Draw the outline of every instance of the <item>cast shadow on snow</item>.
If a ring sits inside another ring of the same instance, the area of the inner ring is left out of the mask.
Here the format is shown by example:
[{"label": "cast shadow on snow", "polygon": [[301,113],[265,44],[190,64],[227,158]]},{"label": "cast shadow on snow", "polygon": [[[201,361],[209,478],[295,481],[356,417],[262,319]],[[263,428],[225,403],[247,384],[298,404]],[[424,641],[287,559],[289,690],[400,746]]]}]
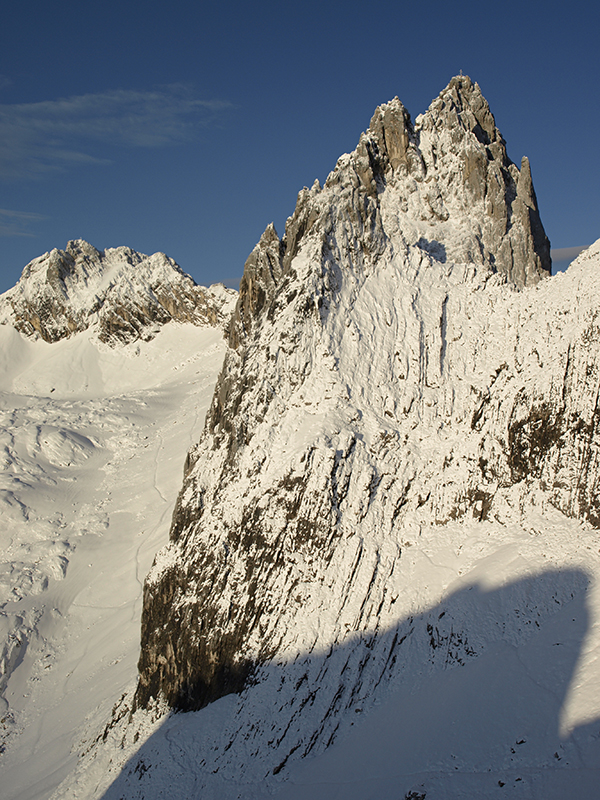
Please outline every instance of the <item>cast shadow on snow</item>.
[{"label": "cast shadow on snow", "polygon": [[[242,692],[244,708],[276,710],[280,703],[273,690],[285,683],[298,689],[298,677],[309,670],[331,688],[325,703],[308,721],[317,728],[327,714],[332,693],[337,697],[335,711],[347,720],[334,739],[334,747],[318,757],[316,749],[302,760],[303,746],[292,746],[302,739],[300,716],[278,748],[272,744],[261,777],[276,774],[282,800],[349,800],[481,797],[537,798],[595,797],[600,766],[600,719],[561,735],[565,704],[589,624],[586,596],[590,578],[581,569],[562,569],[524,578],[490,591],[478,585],[463,586],[437,606],[401,621],[390,629],[332,649],[320,655],[308,655],[283,666],[269,665],[260,671],[260,681]],[[133,755],[103,796],[103,800],[169,797],[174,800],[200,797],[193,774],[203,755],[195,751],[207,725],[217,733],[235,729],[236,704],[224,698],[200,711],[168,718],[181,721],[177,728],[164,724]],[[343,689],[345,663],[353,675],[360,664],[365,681],[378,684],[374,704],[367,699],[352,703],[351,691]],[[208,775],[211,798],[233,798],[244,781],[238,771],[237,782],[214,787],[214,775]],[[363,668],[367,651],[372,667]],[[251,748],[242,746],[239,752],[247,754]]]}]

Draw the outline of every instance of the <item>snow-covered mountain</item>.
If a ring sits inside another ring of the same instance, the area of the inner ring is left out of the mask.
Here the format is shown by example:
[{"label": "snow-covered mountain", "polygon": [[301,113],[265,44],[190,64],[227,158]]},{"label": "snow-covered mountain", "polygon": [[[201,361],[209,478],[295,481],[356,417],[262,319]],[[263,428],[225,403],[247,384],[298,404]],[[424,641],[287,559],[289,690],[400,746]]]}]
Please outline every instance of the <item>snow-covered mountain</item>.
[{"label": "snow-covered mountain", "polygon": [[[521,643],[539,618],[583,591],[581,578],[557,583],[554,599],[529,587],[533,600],[517,602],[519,618],[492,618],[485,630],[474,630],[463,607],[442,612],[443,624],[420,612],[424,603],[436,607],[461,584],[460,553],[473,538],[499,537],[509,526],[527,527],[530,512],[540,518],[597,522],[597,324],[596,247],[565,278],[549,280],[548,242],[539,219],[528,163],[514,167],[478,86],[456,77],[414,125],[398,99],[378,109],[354,153],[342,157],[324,185],[303,190],[282,240],[270,225],[247,262],[229,338],[230,345],[200,444],[190,452],[168,546],[160,552],[146,581],[137,707],[164,701],[177,709],[198,709],[230,693],[243,692],[235,713],[221,721],[221,745],[200,754],[205,791],[217,773],[225,780],[240,780],[239,764],[252,751],[257,761],[245,766],[245,780],[284,779],[295,762],[323,751],[348,729],[356,714],[383,695],[418,651],[426,668],[464,664],[504,639]],[[427,557],[446,564],[447,579],[432,593],[427,570],[415,569],[414,555],[424,548],[446,553]]]},{"label": "snow-covered mountain", "polygon": [[[2,467],[0,477],[0,782],[2,798],[48,797],[76,762],[82,723],[101,726],[136,674],[142,582],[157,549],[165,543],[186,452],[200,434],[225,349],[223,330],[238,294],[219,286],[201,289],[162,253],[148,258],[122,247],[100,253],[81,240],[31,262],[16,287],[0,298],[0,420]],[[46,335],[25,335],[27,313]],[[113,336],[106,336],[109,320],[124,319],[127,306],[131,325],[113,325]],[[79,320],[80,329],[64,335],[73,320]],[[184,308],[196,300],[185,321]],[[48,308],[63,309],[55,319]]]},{"label": "snow-covered mountain", "polygon": [[[350,632],[377,631],[395,616],[389,584],[408,524],[444,523],[465,516],[478,503],[482,520],[494,514],[490,506],[532,471],[542,472],[545,450],[528,448],[532,427],[542,439],[561,414],[569,421],[575,409],[556,408],[544,417],[556,380],[579,382],[579,373],[565,378],[566,349],[535,334],[541,323],[534,317],[525,336],[522,322],[538,307],[547,326],[547,300],[515,292],[515,284],[536,283],[544,273],[548,252],[526,164],[520,174],[510,161],[481,91],[466,78],[454,79],[414,128],[398,99],[377,110],[355,153],[341,158],[324,186],[302,191],[282,241],[270,225],[248,260],[230,332],[230,346],[200,444],[190,454],[168,548],[160,554],[146,584],[138,704],[163,696],[176,708],[198,708],[228,692],[241,689],[258,666],[278,657],[293,658],[321,646],[342,644]],[[349,697],[366,686],[359,673],[344,679]],[[562,500],[566,510],[587,499],[570,495]],[[562,304],[552,333],[562,337]],[[545,382],[521,366],[532,360]],[[320,619],[316,630],[299,620]],[[528,393],[524,379],[537,387]]]},{"label": "snow-covered mountain", "polygon": [[[342,156],[325,183],[302,191],[282,239],[270,225],[248,259],[203,434],[189,451],[167,545],[160,549],[145,581],[138,684],[124,666],[108,714],[109,689],[65,737],[75,747],[70,759],[63,755],[53,781],[44,776],[53,751],[22,723],[11,740],[29,745],[28,757],[7,746],[11,798],[44,797],[61,781],[52,798],[194,798],[394,800],[596,797],[600,774],[600,563],[598,479],[600,240],[564,273],[550,278],[549,244],[540,220],[527,159],[515,167],[478,86],[460,75],[414,123],[398,99],[377,109],[355,152]],[[117,393],[125,368],[114,379],[107,425],[119,432],[102,445],[116,455],[111,513],[103,536],[112,538],[90,600],[84,591],[78,606],[92,609],[105,640],[94,645],[73,622],[85,646],[78,690],[112,683],[110,667],[96,662],[122,622],[121,604],[108,601],[110,565],[120,564],[157,512],[146,502],[154,490],[161,495],[161,537],[169,496],[151,475],[164,473],[160,448],[144,454],[145,429]],[[176,325],[165,325],[153,341],[106,347],[94,327],[54,344],[28,340],[6,325],[19,347],[73,348],[89,340],[104,359],[151,353]],[[157,415],[164,386],[160,368],[132,399]],[[148,492],[133,488],[129,457],[144,459]],[[19,778],[33,756],[44,765],[38,783]],[[37,700],[57,691],[39,666]],[[166,445],[175,405],[159,421],[161,447]],[[192,404],[195,388],[171,374],[185,403]],[[65,688],[72,663],[56,658]],[[65,398],[69,420],[82,413],[71,398]],[[122,663],[132,667],[130,643],[122,643]],[[101,432],[78,428],[94,445]],[[80,574],[69,564],[61,586]],[[135,602],[127,601],[127,619],[135,621]],[[115,424],[121,404],[128,425]],[[189,413],[181,412],[181,442]]]},{"label": "snow-covered mountain", "polygon": [[174,261],[161,252],[148,257],[127,247],[111,248],[99,251],[84,240],[68,241],[65,251],[55,249],[28,264],[16,286],[1,296],[0,323],[9,324],[27,336],[39,336],[47,342],[55,342],[90,328],[94,330],[98,339],[113,346],[142,339],[149,340],[170,320],[199,324],[222,325],[228,318],[231,293],[220,284],[207,289],[197,285]]}]

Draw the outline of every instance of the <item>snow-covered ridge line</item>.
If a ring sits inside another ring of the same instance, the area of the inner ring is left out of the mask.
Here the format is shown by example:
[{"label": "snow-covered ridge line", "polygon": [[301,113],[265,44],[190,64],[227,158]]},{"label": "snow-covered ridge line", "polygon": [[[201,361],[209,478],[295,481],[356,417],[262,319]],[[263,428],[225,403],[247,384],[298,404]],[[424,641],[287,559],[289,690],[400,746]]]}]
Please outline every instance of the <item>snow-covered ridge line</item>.
[{"label": "snow-covered ridge line", "polygon": [[26,266],[17,285],[0,297],[0,323],[9,324],[27,336],[39,336],[50,343],[93,327],[99,340],[112,346],[141,339],[150,340],[162,325],[172,320],[200,325],[225,326],[238,294],[219,284],[207,289],[199,286],[171,259],[162,253],[146,256],[127,247],[111,248],[100,251],[81,239],[68,242],[66,250],[55,249],[34,260]]}]

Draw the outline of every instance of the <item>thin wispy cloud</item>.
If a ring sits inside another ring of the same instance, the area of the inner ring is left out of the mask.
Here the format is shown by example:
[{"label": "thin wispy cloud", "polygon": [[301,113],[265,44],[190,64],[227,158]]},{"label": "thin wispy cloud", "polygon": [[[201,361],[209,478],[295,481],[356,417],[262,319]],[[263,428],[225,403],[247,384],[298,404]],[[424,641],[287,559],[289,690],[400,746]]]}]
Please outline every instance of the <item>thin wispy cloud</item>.
[{"label": "thin wispy cloud", "polygon": [[25,212],[6,209],[0,209],[0,236],[5,237],[12,237],[16,236],[23,237],[31,237],[37,235],[30,230],[31,226],[38,222],[48,218],[43,215],[31,212]]},{"label": "thin wispy cloud", "polygon": [[584,246],[579,246],[564,248],[555,248],[551,249],[551,258],[555,261],[573,260],[582,252],[587,249],[589,245]]},{"label": "thin wispy cloud", "polygon": [[119,90],[26,104],[0,104],[0,178],[9,179],[35,177],[80,163],[107,163],[107,158],[97,153],[100,145],[153,148],[193,140],[200,128],[212,123],[230,104],[224,101],[198,99],[190,88],[184,85],[171,85],[152,91]]}]

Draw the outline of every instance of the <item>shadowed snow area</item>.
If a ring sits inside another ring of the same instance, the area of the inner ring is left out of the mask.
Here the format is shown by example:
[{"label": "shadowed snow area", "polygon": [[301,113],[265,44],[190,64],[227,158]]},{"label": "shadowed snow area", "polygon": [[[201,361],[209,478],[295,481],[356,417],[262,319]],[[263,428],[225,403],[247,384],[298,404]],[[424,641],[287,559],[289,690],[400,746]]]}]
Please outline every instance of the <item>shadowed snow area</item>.
[{"label": "shadowed snow area", "polygon": [[187,449],[199,438],[225,347],[221,328],[172,322],[159,330],[152,339],[114,348],[101,344],[90,330],[51,344],[40,339],[32,341],[5,324],[0,327],[0,507],[0,704],[0,786],[3,800],[47,797],[75,765],[82,730],[103,725],[115,701],[135,681],[143,581],[157,549],[165,543]]},{"label": "shadowed snow area", "polygon": [[[175,714],[152,723],[152,716],[138,710],[129,726],[118,724],[105,731],[105,746],[92,748],[86,772],[55,797],[100,797],[104,800],[202,797],[253,800],[273,796],[282,800],[376,800],[393,800],[412,796],[432,798],[537,798],[594,797],[600,765],[600,716],[596,703],[600,558],[596,533],[557,515],[554,521],[533,520],[529,530],[492,524],[455,524],[445,527],[441,543],[439,527],[424,529],[406,545],[406,593],[398,602],[405,613],[392,628],[369,635],[357,633],[344,645],[264,667],[240,696],[230,694],[198,712]],[[307,730],[311,720],[338,718],[327,750],[320,754],[318,746],[302,760],[276,763],[287,736],[292,736],[301,716]],[[355,699],[351,714],[342,715],[343,673],[357,667],[357,640],[367,647],[361,654],[364,685],[380,687]],[[287,731],[278,729],[277,719],[292,719]],[[90,785],[107,786],[105,791],[88,794]],[[317,673],[317,681],[310,687],[310,673]]]}]

